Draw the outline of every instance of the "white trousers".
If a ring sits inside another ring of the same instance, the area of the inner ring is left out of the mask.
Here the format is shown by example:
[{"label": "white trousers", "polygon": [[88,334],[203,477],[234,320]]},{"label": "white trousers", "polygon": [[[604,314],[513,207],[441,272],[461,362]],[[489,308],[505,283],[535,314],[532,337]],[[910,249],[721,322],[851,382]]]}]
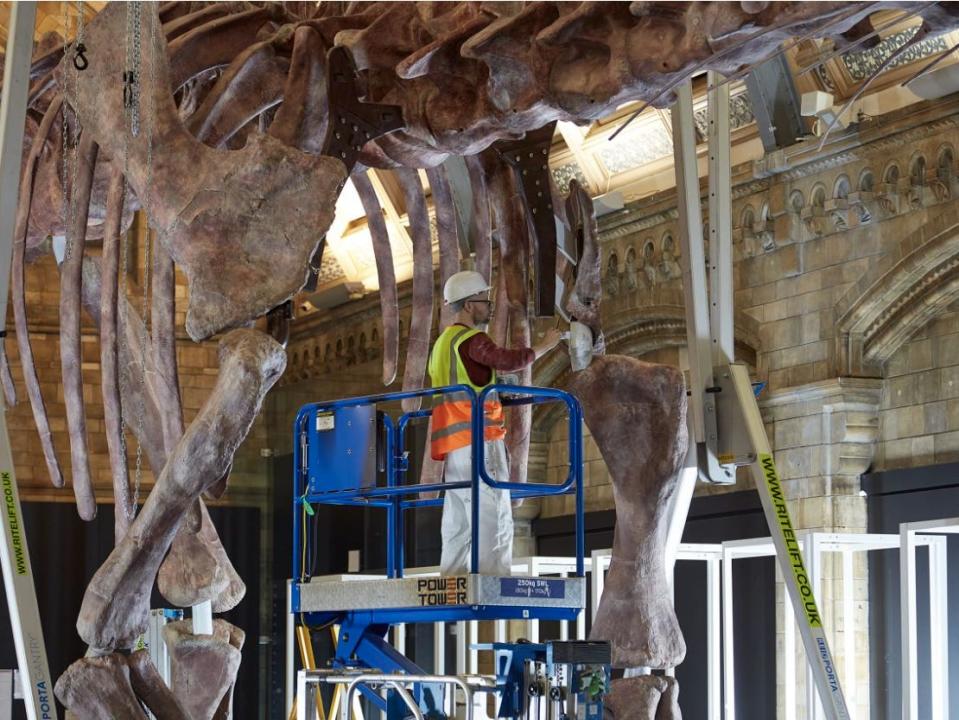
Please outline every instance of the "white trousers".
[{"label": "white trousers", "polygon": [[[510,576],[511,572],[513,535],[512,511],[509,491],[492,488],[480,481],[479,544],[479,574]],[[442,549],[440,566],[442,575],[455,575],[470,572],[472,501],[471,488],[446,490],[441,525]],[[471,481],[472,448],[466,447],[451,452],[446,456],[444,478],[445,482]],[[486,471],[495,481],[508,481],[509,469],[504,441],[485,441]]]}]

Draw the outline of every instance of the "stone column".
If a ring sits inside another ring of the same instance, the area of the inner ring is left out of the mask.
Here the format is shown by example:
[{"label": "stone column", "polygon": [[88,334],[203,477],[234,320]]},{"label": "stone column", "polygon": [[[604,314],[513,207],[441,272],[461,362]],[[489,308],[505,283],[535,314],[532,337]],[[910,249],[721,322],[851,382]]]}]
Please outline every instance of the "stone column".
[{"label": "stone column", "polygon": [[[836,378],[830,380],[778,390],[761,399],[760,403],[780,475],[788,497],[794,526],[798,529],[840,533],[867,531],[866,499],[860,493],[859,477],[871,464],[875,451],[879,427],[878,413],[883,380],[868,378]],[[839,554],[827,553],[821,559],[821,589],[817,598],[850,710],[854,718],[869,718],[868,586],[866,553],[856,553],[854,563],[854,618],[842,617],[842,560]],[[778,717],[783,718],[786,683],[796,687],[797,717],[812,717],[806,708],[806,660],[797,634],[796,678],[785,678],[782,659],[785,622],[794,622],[785,598],[785,586],[780,581],[777,585],[777,645],[779,658],[777,676]],[[855,632],[855,679],[845,676],[844,637],[845,632]]]}]

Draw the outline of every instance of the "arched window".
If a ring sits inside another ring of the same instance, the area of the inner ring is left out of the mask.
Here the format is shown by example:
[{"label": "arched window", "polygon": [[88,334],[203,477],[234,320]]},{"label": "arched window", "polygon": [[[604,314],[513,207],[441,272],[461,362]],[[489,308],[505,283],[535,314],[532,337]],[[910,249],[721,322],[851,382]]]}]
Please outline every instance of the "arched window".
[{"label": "arched window", "polygon": [[834,185],[833,198],[843,200],[847,199],[851,190],[850,185],[849,178],[843,174],[838,177]]},{"label": "arched window", "polygon": [[805,205],[805,199],[802,192],[798,189],[791,192],[789,198],[789,205],[792,211],[797,214],[801,212]]},{"label": "arched window", "polygon": [[952,148],[948,145],[942,147],[939,152],[937,160],[937,175],[940,180],[947,181],[953,177],[954,171],[954,154]]},{"label": "arched window", "polygon": [[926,161],[923,155],[920,154],[914,158],[910,166],[910,183],[914,186],[922,186],[925,184],[926,166]]},{"label": "arched window", "polygon": [[900,177],[900,171],[898,165],[895,163],[890,163],[886,168],[883,174],[883,182],[887,184],[895,185],[898,181]]},{"label": "arched window", "polygon": [[813,188],[811,204],[814,207],[822,209],[825,205],[826,195],[826,189],[822,184],[818,184]]}]

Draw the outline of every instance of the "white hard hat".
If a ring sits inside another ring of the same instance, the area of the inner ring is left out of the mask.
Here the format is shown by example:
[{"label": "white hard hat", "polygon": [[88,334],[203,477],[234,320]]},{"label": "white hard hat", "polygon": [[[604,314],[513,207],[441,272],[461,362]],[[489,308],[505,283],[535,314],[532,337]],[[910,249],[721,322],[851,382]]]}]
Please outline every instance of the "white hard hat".
[{"label": "white hard hat", "polygon": [[489,291],[489,284],[479,272],[473,271],[462,271],[453,275],[446,281],[443,294],[445,303],[450,304],[458,302],[480,293]]}]

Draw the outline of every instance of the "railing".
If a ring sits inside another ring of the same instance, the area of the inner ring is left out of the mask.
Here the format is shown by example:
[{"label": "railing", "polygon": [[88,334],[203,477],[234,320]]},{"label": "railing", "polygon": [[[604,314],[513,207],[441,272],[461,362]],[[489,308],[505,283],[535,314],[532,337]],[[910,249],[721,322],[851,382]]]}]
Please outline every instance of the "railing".
[{"label": "railing", "polygon": [[[513,499],[576,493],[576,576],[583,577],[585,544],[584,521],[582,411],[578,402],[572,395],[557,389],[507,385],[491,385],[478,394],[466,384],[446,387],[367,396],[305,405],[299,411],[294,422],[293,576],[301,581],[306,580],[305,563],[307,551],[303,543],[307,515],[312,515],[312,503],[378,507],[387,510],[387,578],[403,577],[404,561],[403,525],[405,510],[442,505],[442,499],[419,497],[428,493],[470,488],[472,494],[471,567],[479,567],[479,483],[483,482],[496,489],[508,490]],[[409,467],[405,445],[406,431],[411,421],[431,416],[432,408],[403,413],[396,423],[387,413],[381,419],[385,434],[386,456],[385,485],[315,492],[309,492],[306,461],[307,421],[318,413],[418,398],[435,398],[454,394],[465,395],[471,402],[472,478],[468,481],[419,484],[405,482]],[[567,406],[569,430],[569,471],[564,483],[516,483],[490,478],[485,465],[485,403],[493,393],[498,393],[504,406],[534,405],[550,402],[562,402]]]}]

